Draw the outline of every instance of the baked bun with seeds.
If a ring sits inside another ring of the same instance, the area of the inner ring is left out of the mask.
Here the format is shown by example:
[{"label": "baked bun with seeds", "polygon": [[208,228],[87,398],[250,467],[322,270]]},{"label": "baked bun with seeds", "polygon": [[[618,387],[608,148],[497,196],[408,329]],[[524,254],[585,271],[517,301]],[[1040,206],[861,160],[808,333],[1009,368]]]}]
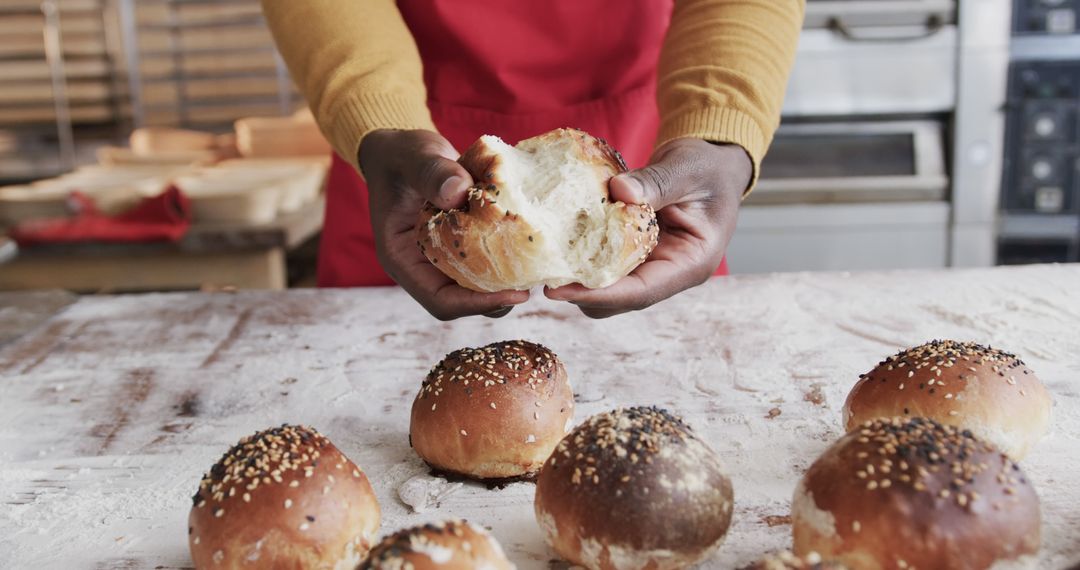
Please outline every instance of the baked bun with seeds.
[{"label": "baked bun with seeds", "polygon": [[768,555],[753,564],[744,567],[740,570],[849,570],[843,564],[822,560],[821,556],[816,553],[811,553],[802,557],[797,556],[789,551],[783,551],[775,554]]},{"label": "baked bun with seeds", "polygon": [[798,556],[812,552],[860,570],[926,569],[975,570],[994,568],[1033,568],[1040,543],[1040,503],[1035,491],[1020,467],[995,447],[974,437],[970,431],[922,418],[890,418],[871,421],[845,435],[814,462],[800,482],[792,503],[794,551]]},{"label": "baked bun with seeds", "polygon": [[521,340],[497,342],[480,348],[463,348],[449,354],[431,369],[413,403],[410,427],[410,443],[423,460],[435,469],[448,474],[483,480],[503,480],[530,477],[536,473],[559,441],[571,429],[574,408],[573,395],[563,364],[553,352],[541,345]]},{"label": "baked bun with seeds", "polygon": [[899,416],[931,418],[941,423],[970,429],[978,437],[993,444],[1016,460],[1021,460],[1047,431],[1052,401],[1043,384],[1025,364],[1013,354],[974,343],[936,340],[901,352],[884,360],[868,373],[861,376],[847,397],[843,412],[846,429],[851,430],[874,418]]},{"label": "baked bun with seeds", "polygon": [[380,509],[367,476],[325,437],[310,427],[284,425],[243,438],[224,455],[203,478],[195,495],[189,517],[189,545],[195,568],[233,569],[248,568],[300,568],[319,569],[352,568],[364,557],[377,534],[380,522]]},{"label": "baked bun with seeds", "polygon": [[537,481],[535,508],[538,521],[554,551],[570,562],[594,570],[650,569],[655,570],[683,568],[709,557],[722,543],[732,519],[733,491],[718,455],[694,434],[681,419],[655,407],[633,407],[594,415],[564,438],[543,467]]},{"label": "baked bun with seeds", "polygon": [[388,536],[372,549],[368,557],[356,570],[512,570],[516,567],[506,557],[499,543],[484,529],[462,520],[428,524],[400,531]]},{"label": "baked bun with seeds", "polygon": [[464,287],[478,291],[527,290],[540,285],[554,287],[578,282],[591,289],[609,286],[641,264],[657,244],[658,230],[656,215],[650,207],[611,201],[607,181],[627,169],[620,155],[604,141],[577,129],[558,129],[510,146],[496,136],[483,135],[458,159],[476,182],[469,192],[467,204],[459,209],[440,211],[429,205],[422,211],[418,227],[419,246],[434,265]]}]

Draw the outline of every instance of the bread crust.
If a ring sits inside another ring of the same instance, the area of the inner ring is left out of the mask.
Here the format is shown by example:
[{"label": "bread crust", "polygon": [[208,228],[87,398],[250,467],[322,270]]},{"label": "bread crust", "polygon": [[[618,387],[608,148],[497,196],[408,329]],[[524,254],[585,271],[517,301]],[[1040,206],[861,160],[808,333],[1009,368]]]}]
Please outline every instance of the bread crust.
[{"label": "bread crust", "polygon": [[320,433],[308,427],[284,425],[246,437],[226,453],[203,478],[189,514],[189,547],[196,568],[232,569],[259,567],[330,569],[338,567],[354,567],[364,556],[377,535],[380,522],[380,510],[372,488],[365,474]]},{"label": "bread crust", "polygon": [[408,568],[415,570],[512,570],[516,567],[507,560],[501,547],[495,539],[481,527],[459,520],[419,526],[399,531],[388,536],[372,549],[368,557],[356,570],[400,570]]},{"label": "bread crust", "polygon": [[850,570],[841,564],[830,561],[823,561],[817,553],[799,557],[788,551],[784,551],[768,555],[757,561],[739,570]]},{"label": "bread crust", "polygon": [[543,467],[537,481],[535,508],[538,520],[550,544],[565,560],[595,570],[647,569],[658,570],[688,567],[710,555],[721,543],[730,525],[733,505],[732,485],[723,471],[719,457],[678,418],[661,409],[641,407],[617,410],[593,416],[563,439]]},{"label": "bread crust", "polygon": [[518,340],[498,342],[479,348],[465,348],[450,353],[429,372],[412,406],[410,426],[410,443],[420,457],[437,470],[473,479],[494,480],[533,476],[572,425],[574,408],[573,393],[563,364],[552,351],[539,344]]},{"label": "bread crust", "polygon": [[898,353],[881,362],[854,385],[844,405],[844,425],[849,430],[877,417],[927,417],[944,424],[967,428],[983,439],[992,443],[1016,460],[1022,459],[1045,433],[1048,428],[1052,400],[1043,384],[1024,362],[1011,353],[969,342],[946,341],[930,342]]},{"label": "bread crust", "polygon": [[819,553],[824,558],[865,570],[889,570],[911,568],[948,568],[954,570],[986,570],[1000,563],[1021,566],[1032,559],[1040,544],[1040,506],[1035,490],[1019,466],[993,446],[974,437],[969,431],[921,418],[874,419],[844,436],[813,463],[800,483],[792,503],[794,554]]},{"label": "bread crust", "polygon": [[[526,290],[538,285],[559,286],[569,282],[550,275],[550,250],[546,241],[557,237],[546,235],[520,213],[508,210],[500,199],[502,191],[512,191],[503,172],[506,167],[504,158],[482,138],[468,148],[459,160],[476,182],[469,190],[467,204],[458,209],[440,210],[427,203],[420,214],[418,225],[418,244],[429,261],[462,286],[477,291]],[[620,224],[621,245],[603,264],[603,278],[586,278],[582,282],[586,287],[596,288],[610,285],[618,277],[624,276],[645,260],[657,244],[659,230],[655,214],[650,206],[612,202],[606,185],[610,178],[628,169],[620,154],[604,141],[577,129],[557,129],[517,144],[517,148],[536,152],[558,142],[571,141],[573,159],[589,165],[593,174],[596,197]]]}]

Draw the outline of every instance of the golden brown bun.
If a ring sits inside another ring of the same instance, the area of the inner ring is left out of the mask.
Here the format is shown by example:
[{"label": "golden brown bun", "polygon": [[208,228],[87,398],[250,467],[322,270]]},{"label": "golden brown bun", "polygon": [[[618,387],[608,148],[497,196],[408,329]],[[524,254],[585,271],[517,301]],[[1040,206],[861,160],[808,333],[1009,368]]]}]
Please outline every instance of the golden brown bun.
[{"label": "golden brown bun", "polygon": [[420,526],[400,531],[387,537],[372,549],[367,559],[356,570],[513,570],[516,566],[507,560],[499,543],[482,528],[462,520]]},{"label": "golden brown bun", "polygon": [[979,437],[997,446],[1016,460],[1022,459],[1047,430],[1052,400],[1041,382],[1015,355],[969,342],[934,341],[891,356],[861,378],[852,389],[844,406],[844,420],[847,431],[880,416],[928,417],[944,424],[968,428]]},{"label": "golden brown bun", "polygon": [[538,344],[519,340],[494,343],[481,348],[465,348],[452,352],[432,368],[413,403],[410,430],[410,444],[428,464],[441,471],[477,479],[500,479],[520,477],[536,473],[572,424],[574,404],[572,391],[563,364],[553,352]]},{"label": "golden brown bun", "polygon": [[815,461],[801,481],[791,504],[795,554],[815,552],[859,570],[947,568],[953,570],[1031,567],[1040,544],[1040,505],[1034,489],[1018,465],[990,444],[976,439],[970,432],[922,418],[877,419],[847,434]]},{"label": "golden brown bun", "polygon": [[226,453],[202,480],[189,516],[189,544],[195,568],[233,569],[259,567],[326,569],[341,567],[352,568],[362,559],[376,536],[380,522],[380,510],[368,478],[325,437],[309,427],[285,425],[247,436]]},{"label": "golden brown bun", "polygon": [[717,454],[693,434],[689,427],[680,419],[659,408],[637,407],[596,414],[565,437],[545,464],[538,478],[535,502],[536,515],[549,543],[566,560],[593,570],[647,569],[652,570],[683,568],[708,557],[721,543],[732,520],[733,490]]},{"label": "golden brown bun", "polygon": [[839,563],[830,561],[823,561],[820,555],[814,552],[800,558],[787,550],[774,554],[768,555],[753,564],[743,567],[742,570],[849,570],[845,566]]},{"label": "golden brown bun", "polygon": [[655,214],[648,205],[630,205],[610,200],[607,185],[609,178],[627,169],[620,155],[605,142],[575,129],[558,129],[510,146],[494,136],[483,136],[458,159],[477,183],[470,190],[466,207],[442,212],[428,205],[421,214],[418,229],[419,246],[433,264],[464,287],[478,291],[527,290],[542,284],[554,287],[576,282],[594,289],[610,285],[639,265],[657,244],[658,228]]}]

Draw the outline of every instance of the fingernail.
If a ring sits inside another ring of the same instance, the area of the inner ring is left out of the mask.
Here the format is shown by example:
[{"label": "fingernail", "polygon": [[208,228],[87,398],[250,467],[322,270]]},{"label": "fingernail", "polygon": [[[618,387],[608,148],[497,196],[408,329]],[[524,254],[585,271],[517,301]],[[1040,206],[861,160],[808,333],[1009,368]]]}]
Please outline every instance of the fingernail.
[{"label": "fingernail", "polygon": [[505,316],[515,307],[511,305],[512,306],[505,306],[501,307],[497,310],[484,314],[485,317],[492,318],[499,318]]},{"label": "fingernail", "polygon": [[619,175],[625,182],[631,198],[630,202],[636,204],[644,203],[644,186],[635,178],[625,174]]},{"label": "fingernail", "polygon": [[452,176],[443,182],[440,188],[439,195],[445,198],[449,198],[452,192],[461,185],[463,179],[459,176]]}]

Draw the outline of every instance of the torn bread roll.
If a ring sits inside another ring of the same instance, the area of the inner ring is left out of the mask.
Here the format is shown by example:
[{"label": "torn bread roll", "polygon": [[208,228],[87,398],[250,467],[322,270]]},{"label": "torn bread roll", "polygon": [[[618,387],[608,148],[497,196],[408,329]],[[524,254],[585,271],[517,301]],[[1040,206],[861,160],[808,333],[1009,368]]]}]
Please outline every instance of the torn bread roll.
[{"label": "torn bread roll", "polygon": [[385,538],[372,549],[368,557],[355,569],[360,570],[514,570],[515,566],[506,557],[499,543],[483,528],[462,520],[456,520],[433,524],[427,524],[399,531]]},{"label": "torn bread roll", "polygon": [[970,431],[922,418],[875,419],[853,430],[824,452],[811,466],[799,484],[792,502],[792,520],[795,555],[818,552],[823,559],[834,560],[861,570],[947,568],[955,570],[984,570],[992,568],[1034,568],[1040,543],[1040,503],[1033,486],[1018,465],[992,445],[975,438]]},{"label": "torn bread roll", "polygon": [[480,348],[464,348],[450,353],[431,369],[413,403],[410,426],[410,443],[423,460],[438,471],[474,479],[493,480],[529,477],[535,474],[561,439],[571,429],[574,408],[573,395],[563,364],[552,351],[538,344],[520,340],[493,343]]},{"label": "torn bread roll", "polygon": [[372,488],[365,474],[320,433],[309,427],[285,425],[244,438],[224,455],[203,478],[195,495],[189,517],[189,546],[195,568],[233,569],[248,568],[301,568],[320,569],[353,568],[363,559],[377,534],[380,523],[380,509]]},{"label": "torn bread roll", "polygon": [[720,546],[730,525],[733,507],[733,490],[718,455],[679,418],[656,407],[633,407],[594,415],[564,438],[543,467],[538,479],[534,506],[537,520],[555,551],[567,561],[594,570],[663,570],[684,568],[706,559]]},{"label": "torn bread roll", "polygon": [[1021,460],[1047,431],[1052,401],[1043,384],[1021,359],[1004,351],[969,342],[936,340],[901,352],[884,360],[859,380],[848,395],[843,411],[846,429],[850,430],[870,420],[881,417],[928,417],[941,423],[969,429],[978,437],[995,445],[1016,460]]},{"label": "torn bread roll", "polygon": [[657,218],[650,206],[611,202],[607,181],[627,168],[620,155],[604,141],[576,129],[557,129],[511,146],[494,136],[484,135],[458,159],[475,180],[464,208],[444,211],[428,206],[422,211],[418,227],[419,246],[433,264],[464,287],[478,291],[527,290],[540,285],[555,287],[577,282],[592,289],[609,286],[641,264],[657,244],[658,232]]}]

